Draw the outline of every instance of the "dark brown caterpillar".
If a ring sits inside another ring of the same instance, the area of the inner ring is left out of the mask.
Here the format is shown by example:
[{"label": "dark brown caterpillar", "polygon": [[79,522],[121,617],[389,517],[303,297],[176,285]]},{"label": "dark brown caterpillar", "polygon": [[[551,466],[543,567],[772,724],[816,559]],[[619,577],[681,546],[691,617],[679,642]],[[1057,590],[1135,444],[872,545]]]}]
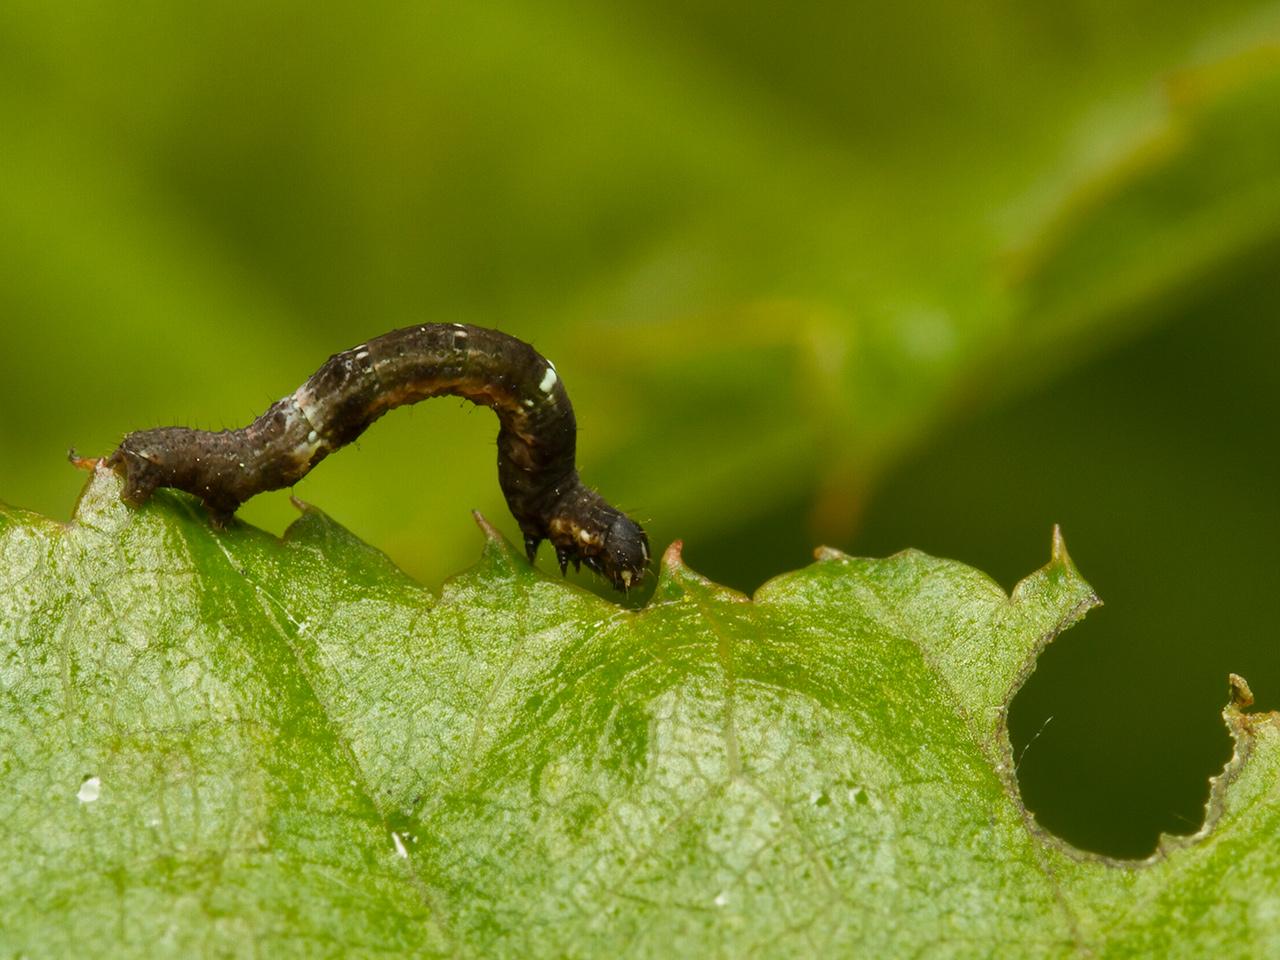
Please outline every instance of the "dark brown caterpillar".
[{"label": "dark brown caterpillar", "polygon": [[460,324],[429,324],[393,331],[332,357],[293,394],[277,402],[252,423],[242,429],[213,432],[177,427],[144,430],[129,434],[106,462],[125,478],[123,498],[132,504],[143,504],[157,487],[174,487],[201,497],[215,524],[225,524],[244,501],[261,492],[292,486],[329,454],[351,442],[389,409],[448,393],[494,409],[502,425],[497,440],[500,486],[521,529],[531,562],[543,538],[552,541],[562,573],[569,562],[585,564],[624,591],[641,581],[650,559],[647,537],[640,526],[581,483],[575,466],[576,422],[570,401],[553,365],[526,343],[498,331]]}]

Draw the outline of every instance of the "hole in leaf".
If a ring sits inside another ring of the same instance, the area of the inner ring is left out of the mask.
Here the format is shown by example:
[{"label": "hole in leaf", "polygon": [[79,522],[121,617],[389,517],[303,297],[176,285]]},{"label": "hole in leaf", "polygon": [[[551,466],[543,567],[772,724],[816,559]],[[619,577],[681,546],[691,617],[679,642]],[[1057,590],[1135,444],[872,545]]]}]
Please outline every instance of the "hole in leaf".
[{"label": "hole in leaf", "polygon": [[1162,833],[1193,833],[1202,825],[1209,778],[1221,771],[1232,750],[1222,719],[1229,671],[1248,677],[1263,710],[1280,699],[1280,663],[1274,655],[1274,624],[1280,617],[1280,560],[1273,547],[1280,535],[1280,448],[1270,439],[1280,391],[1273,367],[1280,350],[1280,331],[1271,319],[1279,302],[1270,250],[1209,286],[1172,322],[1052,382],[955,426],[881,484],[852,552],[881,556],[908,545],[973,564],[1009,586],[1047,560],[1049,527],[1060,522],[1075,562],[1106,603],[1052,643],[1010,708],[1009,725],[1023,798],[1046,828],[1081,848],[1120,857],[1146,857]]}]

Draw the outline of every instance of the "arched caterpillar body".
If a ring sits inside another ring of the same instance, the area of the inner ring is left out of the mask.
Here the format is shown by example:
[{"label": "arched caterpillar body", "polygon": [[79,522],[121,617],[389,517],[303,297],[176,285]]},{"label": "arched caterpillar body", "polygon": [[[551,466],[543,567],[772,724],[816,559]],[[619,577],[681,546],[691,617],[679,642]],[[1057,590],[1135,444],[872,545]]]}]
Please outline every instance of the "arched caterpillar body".
[{"label": "arched caterpillar body", "polygon": [[260,492],[291,486],[331,453],[348,444],[391,408],[440,395],[455,395],[494,409],[499,419],[498,464],[500,486],[521,529],[531,562],[543,538],[552,541],[562,572],[569,562],[585,564],[623,590],[638,584],[650,560],[647,538],[641,527],[581,482],[575,466],[576,422],[569,398],[554,366],[527,343],[498,331],[462,324],[427,324],[393,331],[330,358],[303,385],[244,428],[215,432],[176,427],[143,430],[129,434],[105,462],[124,477],[123,499],[136,505],[146,501],[157,487],[174,487],[201,497],[215,524],[227,523],[241,503]]}]

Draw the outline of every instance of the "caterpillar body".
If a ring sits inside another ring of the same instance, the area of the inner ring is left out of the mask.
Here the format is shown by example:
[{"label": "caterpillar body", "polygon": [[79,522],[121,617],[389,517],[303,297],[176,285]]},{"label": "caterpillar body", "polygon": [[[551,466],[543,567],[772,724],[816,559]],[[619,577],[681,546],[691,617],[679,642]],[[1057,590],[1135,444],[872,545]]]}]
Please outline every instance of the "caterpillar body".
[{"label": "caterpillar body", "polygon": [[569,563],[584,564],[624,591],[641,581],[651,559],[644,529],[581,482],[576,467],[576,423],[571,403],[554,365],[525,342],[499,331],[463,324],[425,324],[393,331],[331,357],[301,386],[244,428],[214,432],[178,427],[157,428],[129,433],[105,462],[124,478],[123,500],[136,505],[145,502],[157,487],[176,487],[202,499],[215,525],[225,524],[244,501],[261,492],[292,486],[327,456],[359,437],[374,421],[393,408],[439,395],[454,395],[493,409],[501,422],[497,441],[499,484],[518,524],[531,562],[544,538],[553,544],[562,573]]}]

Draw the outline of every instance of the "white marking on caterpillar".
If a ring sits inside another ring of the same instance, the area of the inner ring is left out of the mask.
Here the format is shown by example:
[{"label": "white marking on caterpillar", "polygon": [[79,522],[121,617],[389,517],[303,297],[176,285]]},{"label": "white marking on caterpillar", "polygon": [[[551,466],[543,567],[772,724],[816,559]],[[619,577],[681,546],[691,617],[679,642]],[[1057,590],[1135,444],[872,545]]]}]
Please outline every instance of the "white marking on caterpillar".
[{"label": "white marking on caterpillar", "polygon": [[557,373],[553,364],[548,360],[548,365],[543,377],[539,385],[539,389],[544,393],[549,394],[557,381]]},{"label": "white marking on caterpillar", "polygon": [[312,430],[317,429],[317,423],[323,423],[325,418],[323,406],[318,404],[305,383],[293,395],[293,400],[297,408]]}]

